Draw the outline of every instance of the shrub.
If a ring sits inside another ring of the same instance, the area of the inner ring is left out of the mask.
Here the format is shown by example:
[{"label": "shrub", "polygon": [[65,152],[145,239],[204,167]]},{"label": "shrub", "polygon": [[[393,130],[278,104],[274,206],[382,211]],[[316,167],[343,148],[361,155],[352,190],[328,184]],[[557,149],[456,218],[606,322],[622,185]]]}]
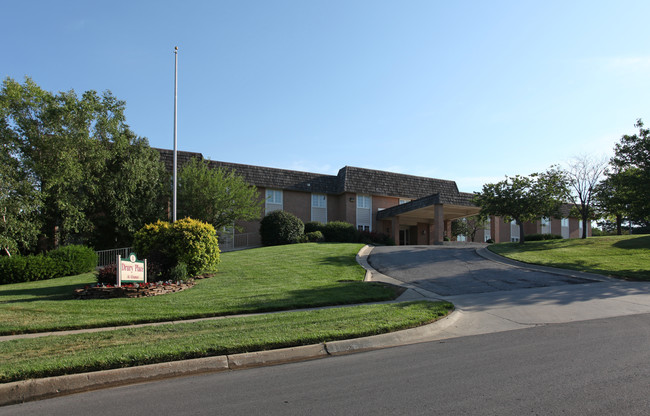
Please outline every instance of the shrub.
[{"label": "shrub", "polygon": [[311,221],[304,224],[304,233],[307,234],[313,232],[320,231],[322,232],[324,225],[323,223],[315,221]]},{"label": "shrub", "polygon": [[359,242],[366,244],[392,245],[396,245],[394,241],[389,235],[383,233],[364,231],[358,231],[359,238]]},{"label": "shrub", "polygon": [[184,262],[180,262],[172,268],[169,273],[169,279],[173,282],[179,282],[177,281],[183,282],[187,280],[188,276],[188,270],[187,266]]},{"label": "shrub", "polygon": [[260,233],[262,244],[266,246],[278,245],[296,243],[300,241],[300,238],[304,231],[304,224],[299,218],[289,212],[278,210],[267,214],[262,220],[260,224]]},{"label": "shrub", "polygon": [[96,277],[97,284],[112,285],[117,285],[117,269],[116,264],[110,264],[99,270],[99,271]]},{"label": "shrub", "polygon": [[309,232],[305,233],[305,237],[308,243],[309,242],[320,242],[324,241],[324,237],[322,232],[320,231],[311,231],[313,232]]},{"label": "shrub", "polygon": [[148,269],[148,280],[168,280],[171,269],[181,262],[185,263],[188,275],[195,276],[204,272],[215,272],[220,261],[219,254],[218,239],[214,227],[209,224],[188,218],[171,223],[161,221],[146,225],[134,235],[134,250],[139,258],[146,258],[151,265]]},{"label": "shrub", "polygon": [[490,244],[494,243],[494,240],[490,238],[491,239],[487,239],[486,242],[486,243]]},{"label": "shrub", "polygon": [[49,279],[63,276],[62,271],[64,268],[56,260],[44,255],[40,254],[38,255],[23,256],[17,255],[9,257],[0,257],[0,284],[15,283]]},{"label": "shrub", "polygon": [[358,238],[357,230],[355,228],[352,224],[345,222],[337,221],[333,221],[323,225],[322,232],[326,241],[331,242],[356,242]]},{"label": "shrub", "polygon": [[48,253],[49,257],[57,261],[62,270],[60,272],[62,276],[76,275],[94,270],[97,266],[97,254],[91,248],[79,245],[68,245],[70,246],[65,246]]},{"label": "shrub", "polygon": [[534,234],[526,235],[525,237],[525,241],[536,241],[549,240],[560,239],[564,238],[560,235],[552,234],[545,233],[547,234]]}]

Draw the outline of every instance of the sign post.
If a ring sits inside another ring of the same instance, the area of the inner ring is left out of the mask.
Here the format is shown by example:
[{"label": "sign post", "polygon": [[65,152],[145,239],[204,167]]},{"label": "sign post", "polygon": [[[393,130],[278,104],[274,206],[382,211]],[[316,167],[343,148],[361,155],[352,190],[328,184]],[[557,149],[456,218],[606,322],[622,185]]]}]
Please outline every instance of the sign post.
[{"label": "sign post", "polygon": [[117,255],[117,286],[121,287],[122,283],[147,283],[147,276],[146,272],[147,268],[147,261],[146,259],[139,261],[134,253],[130,253],[128,260],[126,259],[121,259],[121,256]]}]

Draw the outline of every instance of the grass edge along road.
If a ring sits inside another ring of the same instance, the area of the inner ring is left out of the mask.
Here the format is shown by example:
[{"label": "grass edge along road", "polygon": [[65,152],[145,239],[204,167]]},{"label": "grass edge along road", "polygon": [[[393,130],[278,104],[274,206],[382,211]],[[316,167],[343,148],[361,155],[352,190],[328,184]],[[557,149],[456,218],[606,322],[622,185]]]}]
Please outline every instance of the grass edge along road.
[{"label": "grass edge along road", "polygon": [[94,275],[90,274],[0,286],[0,335],[54,331],[182,320],[218,316],[299,309],[314,307],[361,303],[391,300],[395,298],[395,290],[378,283],[363,282],[365,271],[354,259],[363,244],[344,244],[310,243],[261,248],[224,253],[216,276],[198,281],[194,287],[182,292],[160,296],[132,299],[77,300],[72,297],[73,289],[94,283]]},{"label": "grass edge along road", "polygon": [[0,342],[0,382],[4,383],[27,379],[118,368],[203,357],[314,344],[335,340],[355,338],[410,328],[433,322],[445,316],[453,309],[453,305],[447,302],[418,301],[354,306],[337,308],[228,318],[190,323],[172,324],[135,328],[126,328],[109,331],[68,335],[52,335],[44,337]]},{"label": "grass edge along road", "polygon": [[513,243],[502,243],[488,246],[488,250],[505,257],[527,263],[600,274],[631,280],[650,281],[650,235],[628,235],[626,236],[610,236],[592,237],[585,239],[569,239],[525,242],[525,244]]}]

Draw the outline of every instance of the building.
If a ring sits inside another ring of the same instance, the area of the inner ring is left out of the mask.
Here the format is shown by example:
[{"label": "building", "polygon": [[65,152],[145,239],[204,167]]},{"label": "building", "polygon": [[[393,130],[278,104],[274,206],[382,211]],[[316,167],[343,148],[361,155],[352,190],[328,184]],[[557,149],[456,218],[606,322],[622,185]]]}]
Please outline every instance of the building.
[{"label": "building", "polygon": [[[304,222],[316,221],[324,223],[332,221],[341,221],[352,223],[359,230],[389,234],[398,245],[418,245],[441,244],[445,238],[455,239],[451,234],[451,221],[476,215],[480,210],[472,201],[473,194],[459,192],[456,183],[452,181],[346,166],[340,169],[337,175],[329,175],[215,161],[209,161],[210,167],[234,170],[252,185],[256,186],[264,203],[260,216],[279,209],[291,212]],[[259,221],[239,223],[242,232],[231,230],[222,233],[222,244],[237,247],[259,245]],[[497,218],[492,218],[488,226],[477,235],[477,241],[518,241],[518,228],[504,223]],[[548,229],[555,233],[564,235],[564,224],[577,220],[565,218],[537,224],[527,224],[526,233],[544,232]],[[172,150],[158,149],[161,159],[170,171],[173,165],[173,154]],[[192,158],[204,159],[200,153],[177,152],[179,167]],[[577,231],[569,227],[567,236],[577,237]]]}]

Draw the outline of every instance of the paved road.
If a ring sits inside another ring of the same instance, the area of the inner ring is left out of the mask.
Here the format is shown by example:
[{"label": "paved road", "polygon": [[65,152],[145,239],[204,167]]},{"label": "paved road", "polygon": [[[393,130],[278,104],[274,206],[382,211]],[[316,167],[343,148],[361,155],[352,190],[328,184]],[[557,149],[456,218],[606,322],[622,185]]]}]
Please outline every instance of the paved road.
[{"label": "paved road", "polygon": [[476,247],[459,248],[448,246],[399,246],[395,247],[374,247],[367,261],[379,272],[406,283],[410,283],[442,296],[449,296],[492,292],[565,285],[591,283],[593,280],[565,276],[518,268],[504,264],[487,260],[476,253]]},{"label": "paved road", "polygon": [[176,379],[104,390],[0,408],[0,416],[138,415],[153,414],[158,416],[177,415],[407,415],[460,414],[518,415],[539,414],[646,415],[650,406],[650,347],[650,314],[535,327],[528,329],[444,340],[300,363]]}]

